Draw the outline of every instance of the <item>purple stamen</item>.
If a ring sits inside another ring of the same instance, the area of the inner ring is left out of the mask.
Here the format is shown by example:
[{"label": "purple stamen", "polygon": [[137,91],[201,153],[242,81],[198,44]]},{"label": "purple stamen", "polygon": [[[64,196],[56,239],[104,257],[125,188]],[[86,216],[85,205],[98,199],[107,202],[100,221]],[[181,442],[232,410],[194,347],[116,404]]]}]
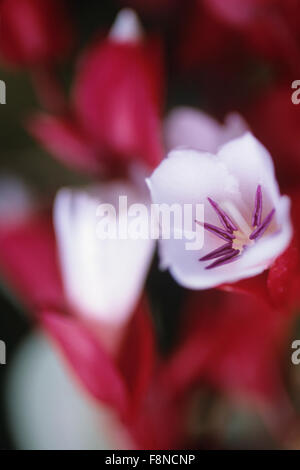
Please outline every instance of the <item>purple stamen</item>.
[{"label": "purple stamen", "polygon": [[252,226],[254,227],[259,227],[257,226],[261,225],[262,209],[262,194],[261,185],[258,185],[256,193],[255,202],[255,206],[252,218]]},{"label": "purple stamen", "polygon": [[270,213],[266,216],[262,223],[253,231],[249,237],[250,240],[256,240],[263,235],[263,234],[266,230],[270,224],[274,215],[275,211],[275,209],[272,209]]},{"label": "purple stamen", "polygon": [[[247,240],[241,249],[237,249],[233,248],[233,242],[236,238],[235,231],[239,231],[239,229],[223,209],[222,210],[217,202],[208,197],[207,199],[217,214],[220,221],[223,225],[224,229],[208,223],[196,222],[197,223],[218,237],[227,242],[226,244],[216,249],[199,259],[199,261],[207,261],[215,259],[215,261],[209,265],[204,268],[206,269],[211,269],[233,262],[239,258],[242,251],[247,248]],[[263,205],[261,185],[258,184],[255,197],[255,205],[252,217],[252,225],[254,229],[250,235],[248,240],[257,240],[262,236],[269,226],[275,213],[275,209],[272,209],[262,222],[262,209]]]},{"label": "purple stamen", "polygon": [[218,227],[211,224],[199,222],[200,221],[196,221],[197,224],[205,226],[204,227],[204,228],[220,238],[226,241],[230,241],[234,239],[236,237],[235,236],[228,232]]},{"label": "purple stamen", "polygon": [[210,198],[208,197],[207,199],[217,214],[221,223],[222,223],[226,230],[232,233],[234,231],[238,230],[238,227],[234,224],[230,218],[223,209],[221,209],[217,203]]},{"label": "purple stamen", "polygon": [[232,251],[232,243],[230,242],[216,249],[199,259],[199,261],[207,261],[218,257],[223,256],[227,254]]},{"label": "purple stamen", "polygon": [[218,259],[211,264],[205,267],[207,268],[204,269],[210,269],[221,266],[230,262],[235,261],[236,258],[239,253],[239,250],[232,249],[232,252]]}]

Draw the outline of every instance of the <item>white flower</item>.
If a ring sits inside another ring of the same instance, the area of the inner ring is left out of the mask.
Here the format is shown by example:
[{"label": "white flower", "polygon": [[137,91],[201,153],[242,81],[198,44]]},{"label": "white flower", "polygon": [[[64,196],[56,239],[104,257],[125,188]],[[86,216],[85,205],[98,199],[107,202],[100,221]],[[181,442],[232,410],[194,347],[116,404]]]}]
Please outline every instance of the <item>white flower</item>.
[{"label": "white flower", "polygon": [[[151,260],[154,248],[154,242],[149,239],[101,239],[97,233],[97,225],[100,221],[96,213],[100,203],[111,204],[118,210],[118,195],[128,196],[128,205],[139,202],[146,204],[143,192],[131,184],[118,182],[104,184],[88,190],[78,190],[64,189],[60,190],[56,198],[54,210],[54,223],[58,246],[63,282],[67,296],[74,309],[79,313],[99,320],[109,325],[122,325],[133,312],[141,293]],[[127,213],[117,213],[119,226],[126,222]],[[114,221],[108,213],[108,224],[114,230]]]},{"label": "white flower", "polygon": [[[268,152],[249,132],[244,135],[229,142],[219,149],[216,155],[190,149],[179,149],[172,151],[153,173],[148,182],[153,202],[159,204],[204,204],[205,239],[204,246],[200,251],[186,250],[185,240],[168,239],[160,241],[160,252],[163,266],[168,267],[176,280],[184,286],[194,289],[202,289],[214,287],[226,282],[233,282],[256,275],[268,268],[272,263],[288,246],[292,233],[290,218],[290,200],[285,196],[281,196],[275,177],[272,160]],[[195,222],[194,231],[198,227]]]},{"label": "white flower", "polygon": [[128,448],[129,442],[125,441],[125,432],[111,411],[106,407],[90,399],[67,373],[61,357],[48,339],[38,332],[34,332],[24,340],[18,348],[10,365],[5,391],[9,424],[18,449],[29,450],[91,450]]},{"label": "white flower", "polygon": [[173,109],[165,121],[164,128],[165,139],[167,150],[182,146],[187,146],[204,151],[215,153],[219,147],[230,140],[240,136],[246,132],[248,128],[242,117],[236,113],[231,113],[227,115],[223,125],[204,112],[188,107],[180,107]]},{"label": "white flower", "polygon": [[111,40],[120,43],[135,42],[139,42],[143,37],[143,29],[137,16],[134,10],[127,8],[123,8],[118,14],[112,27],[110,31],[109,36]]}]

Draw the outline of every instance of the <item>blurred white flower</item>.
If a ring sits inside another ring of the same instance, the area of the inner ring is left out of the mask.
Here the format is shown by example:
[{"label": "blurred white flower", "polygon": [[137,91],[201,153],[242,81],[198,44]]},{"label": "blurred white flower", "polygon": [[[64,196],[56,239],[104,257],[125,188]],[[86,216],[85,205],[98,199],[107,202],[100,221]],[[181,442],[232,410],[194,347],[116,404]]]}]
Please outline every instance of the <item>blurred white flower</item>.
[{"label": "blurred white flower", "polygon": [[164,124],[164,130],[166,146],[168,151],[178,147],[189,147],[200,150],[215,153],[219,147],[230,140],[240,136],[245,133],[248,129],[247,125],[241,116],[236,113],[231,113],[227,115],[223,125],[204,112],[188,107],[179,107],[171,111]]},{"label": "blurred white flower", "polygon": [[[153,173],[148,182],[152,197],[153,203],[204,204],[204,218],[205,238],[203,250],[197,251],[187,251],[183,240],[160,240],[160,252],[163,266],[168,267],[177,281],[188,288],[199,289],[211,288],[226,282],[234,282],[260,273],[269,267],[272,263],[288,246],[292,233],[290,218],[290,200],[285,196],[281,196],[275,177],[272,159],[267,151],[250,133],[229,142],[219,149],[216,155],[191,149],[179,149],[172,151]],[[193,228],[197,229],[197,220]]]},{"label": "blurred white flower", "polygon": [[123,429],[109,410],[93,402],[78,386],[67,373],[57,351],[41,333],[33,333],[20,346],[10,367],[6,385],[6,397],[8,418],[12,436],[18,449],[25,450],[90,450],[128,448],[129,442]]},{"label": "blurred white flower", "polygon": [[[100,239],[97,233],[97,209],[101,203],[111,204],[118,210],[118,200],[120,195],[127,196],[128,204],[139,203],[149,204],[144,195],[143,191],[130,183],[114,182],[84,190],[61,189],[57,195],[54,208],[54,223],[59,252],[59,257],[66,294],[72,306],[79,314],[102,321],[102,323],[113,326],[122,326],[133,312],[141,295],[152,257],[155,244],[153,240],[147,239]],[[125,224],[127,219],[127,213],[117,213],[119,225]],[[115,221],[108,216],[108,224],[113,225]]]}]

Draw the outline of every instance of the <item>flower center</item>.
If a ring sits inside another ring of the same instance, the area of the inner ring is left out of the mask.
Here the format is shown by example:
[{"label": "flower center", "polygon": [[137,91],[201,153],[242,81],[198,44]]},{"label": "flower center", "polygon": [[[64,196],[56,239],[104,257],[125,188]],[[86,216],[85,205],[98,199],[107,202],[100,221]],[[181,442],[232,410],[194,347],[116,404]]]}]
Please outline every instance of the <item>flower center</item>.
[{"label": "flower center", "polygon": [[236,236],[235,237],[232,243],[232,248],[240,251],[241,252],[243,251],[244,247],[245,247],[253,243],[253,241],[249,240],[249,239],[243,232],[239,231],[236,231],[232,233]]},{"label": "flower center", "polygon": [[[260,184],[256,191],[254,209],[252,216],[251,228],[236,207],[230,202],[226,202],[221,206],[209,197],[208,200],[218,216],[223,228],[220,228],[214,225],[206,223],[203,224],[204,228],[212,233],[216,236],[226,241],[224,245],[211,252],[198,260],[202,262],[216,259],[213,263],[209,264],[205,269],[211,269],[229,263],[238,259],[242,253],[244,249],[254,244],[263,234],[269,226],[273,218],[275,211],[274,207],[270,212],[262,221],[262,192]],[[201,222],[195,221],[199,224]]]}]

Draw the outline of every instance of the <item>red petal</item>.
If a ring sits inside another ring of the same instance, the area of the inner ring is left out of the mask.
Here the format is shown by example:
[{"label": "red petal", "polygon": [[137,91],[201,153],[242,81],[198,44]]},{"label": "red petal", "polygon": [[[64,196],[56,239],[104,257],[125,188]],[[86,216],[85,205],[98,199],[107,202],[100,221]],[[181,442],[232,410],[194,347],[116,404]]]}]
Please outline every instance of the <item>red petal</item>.
[{"label": "red petal", "polygon": [[0,53],[4,60],[10,64],[17,66],[33,66],[31,65],[50,63],[61,59],[68,53],[73,43],[74,35],[73,26],[70,21],[70,15],[62,0],[15,0],[2,0],[0,5],[1,27],[1,36]]},{"label": "red petal", "polygon": [[300,118],[297,106],[293,104],[291,98],[292,94],[291,83],[284,83],[283,85],[272,87],[259,96],[252,104],[246,115],[247,120],[256,136],[267,148],[270,152],[274,160],[278,178],[282,189],[284,185],[298,184],[300,172],[300,142],[297,137],[300,127]]},{"label": "red petal", "polygon": [[239,52],[237,46],[237,37],[231,29],[216,18],[205,9],[203,3],[197,1],[188,9],[186,9],[186,16],[182,22],[183,27],[178,49],[178,61],[181,67],[185,70],[197,71],[200,65],[214,63],[215,68],[216,60],[222,60],[222,64],[226,64],[226,67],[232,69],[232,61],[237,60],[237,56]]},{"label": "red petal", "polygon": [[4,277],[12,288],[17,292],[21,300],[25,302],[30,309],[40,306],[44,307],[48,305],[52,305],[59,306],[64,304],[64,297],[59,270],[56,258],[56,249],[53,229],[50,214],[43,214],[29,219],[26,223],[18,225],[9,229],[0,228],[0,267]]},{"label": "red petal", "polygon": [[88,52],[83,62],[81,62],[74,91],[74,100],[77,117],[85,131],[97,145],[106,148],[109,154],[117,155],[128,161],[139,159],[151,167],[156,166],[162,156],[159,115],[161,102],[161,84],[163,75],[159,66],[160,56],[151,44],[151,48],[143,44],[120,44],[107,40],[98,43]]},{"label": "red petal", "polygon": [[123,379],[112,358],[108,355],[96,336],[78,319],[70,316],[66,316],[54,311],[43,311],[39,316],[42,325],[58,345],[82,384],[94,398],[114,408],[122,415],[126,412],[128,400],[126,388]]},{"label": "red petal", "polygon": [[289,326],[289,319],[285,317],[278,311],[269,307],[263,302],[250,296],[246,298],[242,295],[218,293],[208,294],[196,294],[192,296],[184,313],[187,322],[181,344],[165,369],[165,379],[173,389],[181,393],[199,381],[208,383],[218,388],[233,397],[241,397],[256,402],[272,404],[275,408],[279,403],[285,403],[285,395],[279,369],[279,356],[282,346],[287,339]]},{"label": "red petal", "polygon": [[270,301],[269,294],[267,287],[267,272],[265,272],[260,275],[233,283],[234,284],[223,284],[218,288],[222,290],[228,292],[244,294],[250,295],[256,298],[258,298],[267,303],[271,302]]},{"label": "red petal", "polygon": [[63,117],[45,115],[41,114],[35,116],[29,120],[27,126],[32,135],[54,156],[70,167],[90,173],[95,173],[99,172],[100,164],[95,153],[91,147],[88,140],[78,125],[70,119]]},{"label": "red petal", "polygon": [[[278,306],[291,305],[295,299],[295,285],[300,286],[299,282],[299,278],[297,278],[297,273],[299,277],[299,251],[294,239],[283,254],[276,259],[269,271],[267,284],[271,298],[274,304]],[[299,293],[299,289],[297,289],[298,299],[300,298]]]},{"label": "red petal", "polygon": [[222,20],[238,27],[242,27],[251,22],[255,19],[257,15],[262,15],[268,3],[274,3],[274,0],[226,0],[226,2],[219,0],[205,0],[206,6],[217,16]]},{"label": "red petal", "polygon": [[129,325],[121,347],[119,353],[119,366],[128,386],[131,398],[132,412],[138,409],[143,399],[151,381],[152,377],[155,355],[155,343],[153,327],[150,317],[148,306],[145,299],[143,299],[137,309]]}]

